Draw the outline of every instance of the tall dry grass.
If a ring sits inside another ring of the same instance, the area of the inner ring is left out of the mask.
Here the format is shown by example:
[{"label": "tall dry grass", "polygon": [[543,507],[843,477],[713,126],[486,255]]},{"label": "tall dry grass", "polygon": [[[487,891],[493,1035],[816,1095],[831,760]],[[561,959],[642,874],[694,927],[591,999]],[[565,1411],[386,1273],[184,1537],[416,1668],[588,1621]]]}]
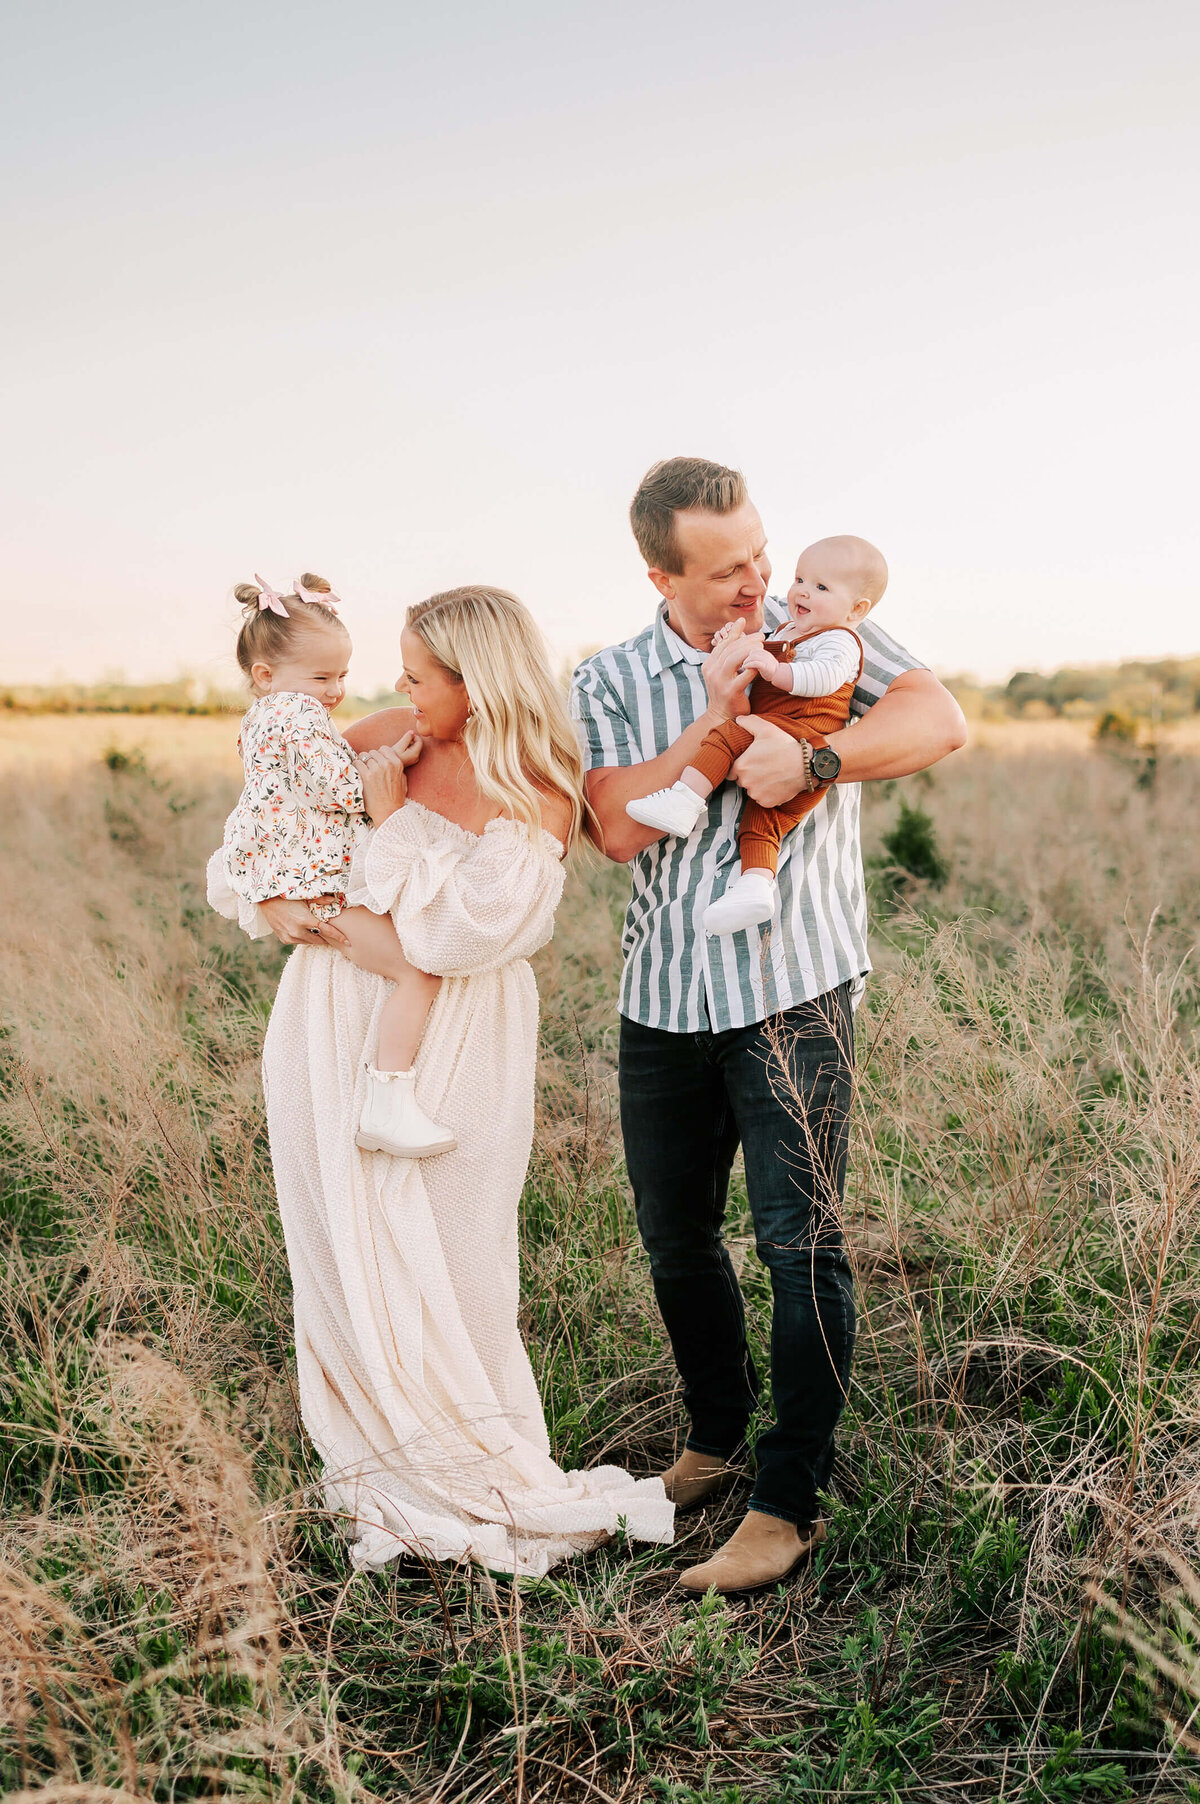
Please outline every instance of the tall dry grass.
[{"label": "tall dry grass", "polygon": [[[604,1553],[518,1591],[469,1573],[404,1569],[351,1579],[336,1529],[317,1510],[291,1382],[288,1280],[265,1148],[256,1059],[282,955],[241,940],[203,907],[200,869],[237,787],[228,722],[0,722],[8,947],[1,978],[6,1259],[0,1277],[0,1772],[8,1792],[54,1798],[258,1797],[503,1799],[998,1796],[1186,1796],[1190,1698],[1200,1697],[1189,1579],[1200,1507],[1195,1374],[1200,1183],[1193,949],[1200,906],[1200,759],[1181,741],[1153,768],[1096,753],[1079,730],[1009,729],[901,789],[931,815],[952,875],[939,892],[877,869],[876,974],[857,1024],[859,1074],[847,1222],[860,1277],[860,1341],[828,1552],[796,1587],[740,1604],[676,1602],[671,1571],[732,1525],[745,1494],[681,1525],[681,1549]],[[580,869],[539,972],[545,1007],[538,1142],[523,1212],[526,1327],[560,1457],[655,1467],[676,1444],[679,1399],[630,1219],[611,1089],[622,874]],[[729,1223],[761,1357],[769,1310],[740,1182]],[[866,795],[867,850],[876,860],[899,803],[892,785]],[[1115,1628],[1143,1650],[1130,1666]]]}]

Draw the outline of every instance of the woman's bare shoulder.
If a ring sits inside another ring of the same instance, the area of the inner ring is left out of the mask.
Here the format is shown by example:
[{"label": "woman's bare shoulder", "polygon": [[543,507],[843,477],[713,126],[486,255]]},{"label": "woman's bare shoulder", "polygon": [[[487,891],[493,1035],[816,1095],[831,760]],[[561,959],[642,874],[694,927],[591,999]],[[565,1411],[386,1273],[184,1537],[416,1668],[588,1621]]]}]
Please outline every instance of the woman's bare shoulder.
[{"label": "woman's bare shoulder", "polygon": [[572,810],[569,801],[561,792],[539,784],[535,784],[539,795],[543,829],[565,844],[572,820]]},{"label": "woman's bare shoulder", "polygon": [[414,710],[407,708],[387,708],[373,713],[353,723],[345,729],[344,737],[356,753],[396,743],[407,732],[414,729],[415,717]]}]

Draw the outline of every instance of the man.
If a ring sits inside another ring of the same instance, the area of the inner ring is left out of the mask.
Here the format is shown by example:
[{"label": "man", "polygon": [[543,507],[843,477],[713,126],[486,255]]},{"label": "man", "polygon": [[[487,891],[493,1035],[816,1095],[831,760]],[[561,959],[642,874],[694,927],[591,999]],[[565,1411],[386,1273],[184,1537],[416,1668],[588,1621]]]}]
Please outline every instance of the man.
[{"label": "man", "polygon": [[[685,1590],[737,1592],[786,1577],[825,1538],[818,1501],[830,1478],[835,1427],[847,1394],[854,1333],[853,1289],[840,1229],[852,1060],[852,1011],[869,967],[858,817],[860,781],[903,776],[927,767],[965,742],[965,723],[952,695],[869,619],[859,629],[866,657],[852,705],[858,724],[830,736],[818,776],[835,776],[823,800],[782,844],[776,917],[761,930],[706,940],[700,917],[735,874],[740,790],[726,783],[691,837],[667,837],[630,819],[625,804],[677,781],[712,725],[746,714],[745,636],[782,623],[784,607],[768,595],[767,539],[740,472],[700,459],[672,458],[651,468],[633,499],[630,522],[661,604],[650,628],[584,662],[575,673],[571,707],[584,743],[588,793],[609,858],[632,865],[633,887],[624,936],[619,1084],[625,1151],[641,1234],[691,1422],[683,1452],[663,1478],[679,1510],[697,1507],[732,1481],[757,1397],[758,1379],[747,1346],[742,1298],[721,1233],[730,1168],[741,1142],[756,1243],[772,1282],[771,1374],[775,1419],[756,1444],[757,1473],[747,1515],[727,1545],[679,1578]],[[737,783],[762,806],[776,807],[812,782],[803,747],[766,719],[745,717],[754,740],[733,768]],[[745,628],[713,649],[714,633],[738,620]]]}]

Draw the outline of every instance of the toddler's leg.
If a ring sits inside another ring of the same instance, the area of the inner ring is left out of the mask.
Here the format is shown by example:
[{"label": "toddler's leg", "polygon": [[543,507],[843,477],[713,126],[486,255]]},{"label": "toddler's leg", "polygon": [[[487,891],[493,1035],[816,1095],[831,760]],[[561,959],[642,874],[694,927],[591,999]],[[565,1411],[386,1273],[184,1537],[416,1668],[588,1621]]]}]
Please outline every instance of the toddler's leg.
[{"label": "toddler's leg", "polygon": [[711,935],[731,934],[770,921],[775,911],[777,896],[777,863],[783,824],[780,811],[765,809],[747,799],[738,836],[743,871],[720,898],[710,904],[703,917],[704,930]]},{"label": "toddler's leg", "polygon": [[376,1058],[380,1070],[402,1072],[412,1068],[428,1017],[442,980],[408,965],[404,973],[393,979],[395,986],[380,1012]]},{"label": "toddler's leg", "polygon": [[368,1066],[368,1091],[355,1141],[361,1148],[400,1157],[419,1158],[454,1149],[457,1138],[430,1118],[417,1103],[413,1065],[422,1034],[443,979],[415,968],[405,957],[391,920],[362,907],[344,910],[336,919],[349,944],[344,953],[357,967],[390,980],[395,987],[381,1008],[376,1052],[377,1066]]},{"label": "toddler's leg", "polygon": [[405,957],[390,917],[377,915],[363,906],[344,910],[336,919],[336,925],[349,941],[345,954],[357,967],[390,980],[395,986],[381,1010],[377,1051],[378,1067],[385,1071],[405,1071],[411,1069],[429,1012],[443,979],[416,969]]},{"label": "toddler's leg", "polygon": [[714,784],[700,771],[696,767],[689,765],[682,772],[679,782],[691,790],[702,799],[707,800],[712,794]]},{"label": "toddler's leg", "polygon": [[704,810],[703,805],[718,784],[725,780],[734,761],[751,742],[752,736],[735,722],[728,722],[706,735],[697,754],[696,762],[686,767],[674,785],[628,802],[626,812],[640,823],[678,836],[692,833]]}]

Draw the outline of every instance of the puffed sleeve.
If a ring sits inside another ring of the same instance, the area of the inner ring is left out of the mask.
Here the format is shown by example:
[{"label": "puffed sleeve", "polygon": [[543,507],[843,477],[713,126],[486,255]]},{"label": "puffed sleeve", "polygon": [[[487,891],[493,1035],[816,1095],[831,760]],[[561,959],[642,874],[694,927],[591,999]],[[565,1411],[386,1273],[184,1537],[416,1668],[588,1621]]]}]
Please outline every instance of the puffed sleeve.
[{"label": "puffed sleeve", "polygon": [[243,932],[253,939],[263,939],[271,936],[272,930],[259,906],[236,892],[230,883],[223,846],[212,854],[208,862],[206,876],[207,899],[211,907],[224,917],[237,923]]},{"label": "puffed sleeve", "polygon": [[523,827],[511,821],[494,821],[481,837],[467,834],[420,808],[406,804],[375,830],[356,856],[347,900],[391,915],[406,958],[419,969],[447,977],[472,976],[530,956],[550,939],[564,880],[563,866],[547,835],[534,842]]},{"label": "puffed sleeve", "polygon": [[307,697],[296,697],[298,704],[281,723],[289,786],[313,806],[327,812],[361,813],[363,809],[362,785],[349,746],[331,726],[321,705]]}]

